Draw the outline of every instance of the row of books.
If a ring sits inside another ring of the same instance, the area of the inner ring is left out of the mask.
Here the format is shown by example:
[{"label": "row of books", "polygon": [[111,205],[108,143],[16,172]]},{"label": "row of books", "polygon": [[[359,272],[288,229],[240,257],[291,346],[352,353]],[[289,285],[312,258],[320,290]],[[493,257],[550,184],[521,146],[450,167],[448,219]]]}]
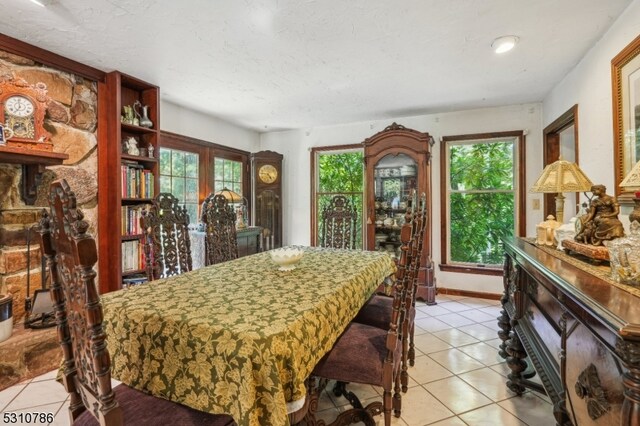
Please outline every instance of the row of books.
[{"label": "row of books", "polygon": [[154,198],[154,176],[151,170],[146,169],[140,164],[133,161],[131,162],[123,160],[121,167],[121,192],[122,198]]},{"label": "row of books", "polygon": [[143,211],[146,207],[146,205],[137,205],[133,206],[121,206],[121,235],[139,235],[143,233],[143,229],[140,223],[140,219]]},{"label": "row of books", "polygon": [[126,272],[130,271],[141,270],[145,268],[145,264],[143,244],[140,240],[122,241],[122,271]]}]

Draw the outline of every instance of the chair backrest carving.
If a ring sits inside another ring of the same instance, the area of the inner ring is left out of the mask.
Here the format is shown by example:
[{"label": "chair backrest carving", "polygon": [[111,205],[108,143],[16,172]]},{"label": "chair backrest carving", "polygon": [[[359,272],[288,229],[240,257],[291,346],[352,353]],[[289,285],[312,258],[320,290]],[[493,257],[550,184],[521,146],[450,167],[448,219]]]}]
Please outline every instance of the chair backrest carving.
[{"label": "chair backrest carving", "polygon": [[206,265],[210,265],[232,260],[238,258],[237,237],[235,224],[236,216],[228,201],[223,195],[217,194],[211,194],[204,200],[201,216],[201,220],[205,226],[205,239]]},{"label": "chair backrest carving", "polygon": [[63,383],[70,396],[69,411],[72,419],[76,419],[85,409],[89,409],[101,424],[122,424],[122,413],[111,386],[110,359],[105,340],[105,335],[102,324],[103,314],[95,278],[94,264],[98,261],[95,239],[87,233],[88,223],[83,220],[83,213],[77,208],[75,196],[64,179],[51,183],[49,199],[51,213],[44,210],[37,230],[41,250],[51,272],[52,281],[51,290],[57,325],[58,338],[63,351],[64,360]]},{"label": "chair backrest carving", "polygon": [[141,225],[145,232],[144,247],[147,277],[151,280],[176,275],[192,270],[190,239],[188,231],[189,217],[185,206],[180,207],[178,199],[170,193],[159,193],[147,209],[142,212]]},{"label": "chair backrest carving", "polygon": [[322,233],[320,245],[324,247],[351,249],[355,249],[355,244],[357,212],[347,197],[343,195],[336,195],[331,199],[330,203],[323,208],[322,213]]},{"label": "chair backrest carving", "polygon": [[413,307],[415,305],[416,295],[418,287],[419,270],[421,266],[421,262],[423,255],[425,234],[428,223],[428,215],[426,198],[426,194],[422,193],[419,200],[414,196],[416,207],[412,221],[412,239],[410,259],[410,263],[412,282],[409,295]]}]

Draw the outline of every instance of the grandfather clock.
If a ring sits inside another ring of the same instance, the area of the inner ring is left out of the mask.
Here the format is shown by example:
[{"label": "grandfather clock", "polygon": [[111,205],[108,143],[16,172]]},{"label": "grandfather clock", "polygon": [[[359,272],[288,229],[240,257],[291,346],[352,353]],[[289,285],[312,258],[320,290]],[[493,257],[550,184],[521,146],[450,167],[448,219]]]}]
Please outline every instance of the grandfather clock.
[{"label": "grandfather clock", "polygon": [[253,193],[253,225],[263,227],[263,250],[282,247],[282,165],[283,155],[272,151],[263,151],[251,154]]}]

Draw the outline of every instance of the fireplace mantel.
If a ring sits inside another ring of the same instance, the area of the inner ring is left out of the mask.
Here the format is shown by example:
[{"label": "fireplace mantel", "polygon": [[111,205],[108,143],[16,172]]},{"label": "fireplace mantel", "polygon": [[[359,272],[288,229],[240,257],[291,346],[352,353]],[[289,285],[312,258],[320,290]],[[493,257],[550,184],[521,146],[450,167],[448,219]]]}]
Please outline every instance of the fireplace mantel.
[{"label": "fireplace mantel", "polygon": [[33,205],[35,201],[37,193],[37,186],[45,167],[46,166],[62,164],[64,160],[70,158],[67,154],[48,151],[8,146],[0,146],[0,163],[22,164],[21,195],[26,205]]}]

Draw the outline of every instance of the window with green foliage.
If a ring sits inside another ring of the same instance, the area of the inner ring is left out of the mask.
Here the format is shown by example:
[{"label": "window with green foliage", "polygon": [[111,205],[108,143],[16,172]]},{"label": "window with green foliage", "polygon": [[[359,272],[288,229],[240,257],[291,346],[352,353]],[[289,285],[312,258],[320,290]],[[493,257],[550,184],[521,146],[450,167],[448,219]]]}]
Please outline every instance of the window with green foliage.
[{"label": "window with green foliage", "polygon": [[443,201],[447,207],[447,216],[441,219],[446,223],[446,250],[443,250],[443,264],[483,268],[500,268],[503,260],[502,238],[515,235],[520,201],[518,175],[520,143],[522,136],[522,132],[510,132],[498,137],[479,138],[484,135],[471,135],[443,138],[443,152],[446,181],[443,183],[446,195]]},{"label": "window with green foliage", "polygon": [[316,178],[315,187],[315,212],[312,212],[314,219],[316,241],[312,241],[314,245],[318,245],[322,231],[321,213],[323,209],[335,195],[345,195],[356,209],[357,213],[356,234],[356,248],[363,248],[363,224],[362,226],[364,191],[364,168],[363,151],[359,149],[346,151],[315,151]]},{"label": "window with green foliage", "polygon": [[196,153],[160,147],[160,191],[172,193],[180,202],[186,206],[190,219],[190,223],[196,223],[198,219],[199,176],[199,155]]},{"label": "window with green foliage", "polygon": [[223,158],[215,157],[214,160],[214,193],[225,188],[235,192],[243,196],[242,173],[242,162],[238,161],[235,161]]}]

